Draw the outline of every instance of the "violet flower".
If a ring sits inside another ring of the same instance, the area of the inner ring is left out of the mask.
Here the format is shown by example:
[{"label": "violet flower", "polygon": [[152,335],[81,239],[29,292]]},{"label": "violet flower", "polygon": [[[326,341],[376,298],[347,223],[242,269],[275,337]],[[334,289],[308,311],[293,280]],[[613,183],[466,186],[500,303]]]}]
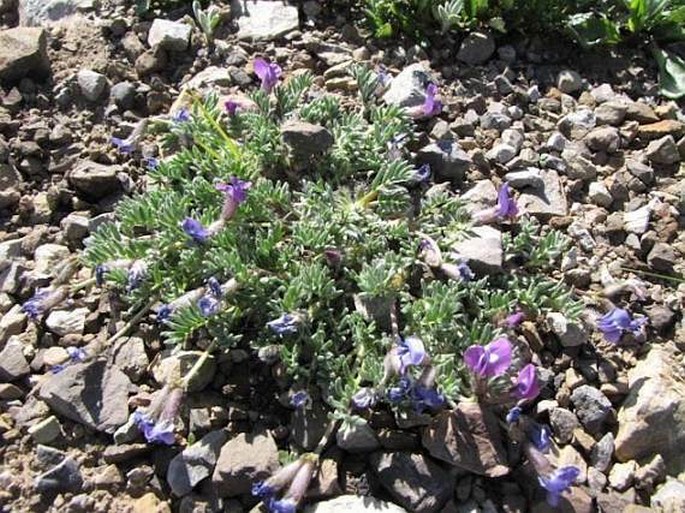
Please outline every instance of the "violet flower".
[{"label": "violet flower", "polygon": [[376,390],[373,388],[367,387],[363,387],[358,390],[351,398],[351,402],[355,409],[360,410],[365,410],[371,408],[376,404],[378,397]]},{"label": "violet flower", "polygon": [[643,317],[633,320],[629,312],[626,310],[618,308],[613,308],[612,310],[600,318],[597,323],[598,329],[603,333],[606,340],[612,343],[618,343],[625,331],[629,331],[635,334],[639,332],[644,324],[647,322],[647,318]]},{"label": "violet flower", "polygon": [[282,74],[282,68],[277,64],[268,62],[263,59],[256,59],[253,65],[255,73],[261,80],[261,88],[268,93],[274,88]]},{"label": "violet flower", "polygon": [[551,431],[549,427],[550,426],[533,423],[528,432],[528,437],[536,449],[544,453],[545,453],[550,449],[552,441],[551,438]]},{"label": "violet flower", "polygon": [[184,123],[190,120],[190,113],[188,109],[186,108],[182,108],[178,110],[172,115],[172,121],[175,123]]},{"label": "violet flower", "polygon": [[450,279],[460,282],[468,282],[474,279],[475,275],[472,270],[466,262],[460,261],[462,262],[456,263],[445,262],[440,266],[440,270]]},{"label": "violet flower", "polygon": [[111,142],[122,154],[129,155],[134,152],[136,148],[136,144],[131,140],[129,138],[125,139],[113,136],[111,138]]},{"label": "violet flower", "polygon": [[220,309],[220,301],[213,295],[203,295],[198,301],[197,306],[199,309],[202,316],[207,317],[211,316],[217,313]]},{"label": "violet flower", "polygon": [[224,107],[228,114],[228,115],[232,117],[235,116],[238,111],[240,106],[238,102],[234,100],[228,100],[224,103]]},{"label": "violet flower", "polygon": [[516,202],[511,195],[508,183],[505,182],[498,192],[497,208],[496,212],[499,219],[503,219],[507,218],[514,219],[518,214],[518,208]]},{"label": "violet flower", "polygon": [[170,304],[163,304],[157,311],[156,319],[158,323],[166,323],[170,319],[173,312],[173,309]]},{"label": "violet flower", "polygon": [[390,402],[394,403],[398,403],[404,400],[407,396],[411,388],[411,380],[407,377],[402,377],[399,381],[397,386],[388,388],[387,393],[387,397]]},{"label": "violet flower", "polygon": [[525,318],[525,313],[521,311],[517,311],[509,315],[505,318],[504,323],[508,328],[514,328],[520,325]]},{"label": "violet flower", "polygon": [[280,336],[297,333],[301,323],[301,319],[299,315],[287,313],[282,315],[278,318],[268,322],[266,325],[275,333]]},{"label": "violet flower", "polygon": [[223,296],[223,292],[221,284],[215,277],[210,277],[207,281],[207,287],[209,291],[215,298],[219,299]]},{"label": "violet flower", "polygon": [[137,288],[141,285],[145,278],[147,274],[147,263],[143,260],[137,260],[133,262],[128,271],[127,278],[127,291],[129,292]]},{"label": "violet flower", "polygon": [[301,458],[283,467],[266,480],[255,483],[252,487],[251,491],[252,495],[261,499],[266,500],[271,498],[291,482],[304,463],[304,459]]},{"label": "violet flower", "polygon": [[45,288],[37,290],[33,296],[22,305],[21,310],[28,315],[28,317],[34,320],[51,309],[56,306],[68,297],[69,293],[67,287],[59,287],[55,288]]},{"label": "violet flower", "polygon": [[159,164],[159,160],[157,158],[153,157],[147,157],[143,159],[143,162],[148,170],[153,170],[157,168]]},{"label": "violet flower", "polygon": [[528,364],[519,371],[513,392],[516,397],[521,400],[532,400],[540,393],[540,386],[537,378],[536,367],[532,364]]},{"label": "violet flower", "polygon": [[[181,406],[184,393],[182,389],[178,387],[171,388],[165,387],[155,401],[147,411],[136,410],[133,415],[133,420],[148,442],[166,445],[173,445],[175,442],[175,422]],[[160,409],[161,413],[157,414]]]},{"label": "violet flower", "polygon": [[438,92],[438,87],[433,83],[429,83],[426,89],[425,98],[423,106],[423,113],[425,117],[430,117],[438,114],[442,111],[443,105],[441,101],[435,98]]},{"label": "violet flower", "polygon": [[522,413],[521,407],[517,406],[513,406],[509,411],[506,416],[506,421],[508,424],[512,424],[518,422]]},{"label": "violet flower", "polygon": [[109,267],[104,264],[98,264],[95,269],[95,279],[97,287],[103,287],[105,280],[105,276],[109,271]]},{"label": "violet flower", "polygon": [[87,355],[86,351],[82,348],[78,347],[67,347],[66,349],[68,356],[69,360],[64,363],[51,366],[50,370],[54,375],[64,370],[69,364],[73,364],[78,363],[85,361]]},{"label": "violet flower", "polygon": [[202,223],[192,218],[188,217],[181,222],[181,228],[186,234],[189,237],[197,244],[202,244],[206,243],[210,236],[210,233],[208,229],[204,227]]},{"label": "violet flower", "polygon": [[296,409],[300,409],[305,407],[311,404],[311,398],[307,391],[303,390],[299,390],[292,395],[290,399],[290,405]]},{"label": "violet flower", "polygon": [[304,496],[312,479],[315,468],[316,456],[307,454],[300,458],[303,462],[296,472],[284,497],[279,500],[272,498],[268,500],[267,505],[268,509],[273,513],[295,513],[298,505]]},{"label": "violet flower", "polygon": [[417,384],[411,388],[411,401],[414,408],[417,413],[421,413],[426,409],[434,410],[444,405],[446,401],[444,395],[440,393],[433,387],[429,388]]},{"label": "violet flower", "polygon": [[555,507],[559,505],[561,494],[571,487],[574,484],[580,473],[580,469],[572,464],[558,469],[546,477],[538,476],[539,483],[547,492],[547,501],[550,506]]},{"label": "violet flower", "polygon": [[424,163],[416,170],[413,177],[413,181],[417,183],[427,183],[430,179],[432,173],[430,165],[428,163]]},{"label": "violet flower", "polygon": [[422,340],[414,335],[401,339],[397,347],[397,352],[399,359],[399,373],[404,375],[408,367],[413,365],[417,366],[422,364],[426,358],[426,351]]},{"label": "violet flower", "polygon": [[512,347],[510,342],[507,338],[503,337],[491,342],[485,346],[473,345],[466,349],[464,356],[464,361],[471,371],[478,376],[483,377],[493,377],[501,375],[506,372],[511,363],[512,357]]},{"label": "violet flower", "polygon": [[240,204],[241,204],[247,199],[247,192],[250,188],[252,183],[248,181],[244,181],[236,177],[233,177],[228,184],[218,184],[215,186],[217,190],[222,191],[225,195],[221,217],[223,221],[227,221],[232,218]]}]

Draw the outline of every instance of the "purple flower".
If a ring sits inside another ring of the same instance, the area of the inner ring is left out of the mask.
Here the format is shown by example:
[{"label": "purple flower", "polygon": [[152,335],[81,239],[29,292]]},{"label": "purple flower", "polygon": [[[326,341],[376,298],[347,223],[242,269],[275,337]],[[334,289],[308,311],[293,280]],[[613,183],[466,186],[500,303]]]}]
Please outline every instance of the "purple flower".
[{"label": "purple flower", "polygon": [[157,168],[159,164],[159,160],[157,158],[153,157],[146,157],[142,160],[148,170],[153,170]]},{"label": "purple flower", "polygon": [[265,481],[261,481],[254,484],[251,491],[253,495],[262,499],[268,499],[272,497],[290,483],[294,478],[304,463],[304,459],[300,458],[292,462],[279,470]]},{"label": "purple flower", "polygon": [[644,317],[633,320],[629,312],[626,310],[618,308],[614,308],[598,320],[597,327],[603,333],[606,340],[612,343],[618,343],[625,331],[629,331],[633,333],[638,333],[646,322],[648,318]]},{"label": "purple flower", "polygon": [[384,66],[381,65],[376,68],[377,76],[379,83],[382,87],[387,87],[392,81],[392,77]]},{"label": "purple flower", "polygon": [[387,392],[387,397],[390,402],[394,403],[398,403],[406,398],[411,388],[411,383],[410,379],[406,377],[402,377],[399,381],[398,386],[390,387]]},{"label": "purple flower", "polygon": [[511,196],[508,183],[504,183],[498,193],[497,207],[496,208],[497,217],[501,219],[508,218],[515,218],[518,214],[518,208],[515,200]]},{"label": "purple flower", "polygon": [[256,59],[253,65],[255,73],[261,80],[261,88],[268,93],[275,87],[282,73],[281,67],[277,64],[268,62],[262,59]]},{"label": "purple flower", "polygon": [[190,120],[190,113],[188,109],[186,108],[181,108],[172,115],[172,121],[175,123],[184,123]]},{"label": "purple flower", "polygon": [[475,345],[470,346],[464,353],[464,359],[466,364],[473,373],[481,377],[493,377],[501,375],[509,368],[512,358],[512,348],[511,344],[507,338],[502,337],[491,342],[485,346]]},{"label": "purple flower", "polygon": [[80,347],[67,347],[66,350],[68,354],[71,361],[77,363],[84,361],[86,359],[87,355],[86,351]]},{"label": "purple flower", "polygon": [[212,295],[218,299],[222,297],[223,293],[220,282],[214,277],[210,277],[207,281],[207,287]]},{"label": "purple flower", "polygon": [[506,422],[509,424],[517,423],[522,413],[521,407],[517,406],[513,406],[509,411],[506,416]]},{"label": "purple flower", "polygon": [[244,181],[236,177],[232,177],[229,184],[218,184],[215,186],[217,190],[222,191],[225,195],[224,203],[221,216],[224,221],[227,221],[231,219],[235,213],[239,205],[243,203],[247,197],[247,192],[250,188],[252,183],[248,181]]},{"label": "purple flower", "polygon": [[433,410],[445,405],[445,397],[434,388],[430,387],[430,388],[421,386],[417,384],[411,390],[411,398],[412,404],[417,412],[419,413],[423,412],[426,408]]},{"label": "purple flower", "polygon": [[157,312],[157,316],[156,318],[158,323],[163,323],[167,322],[170,318],[173,312],[173,308],[168,304],[163,304]]},{"label": "purple flower", "polygon": [[145,278],[147,274],[147,263],[143,260],[135,260],[131,266],[128,271],[127,278],[127,291],[131,291],[137,288],[141,285]]},{"label": "purple flower", "polygon": [[399,372],[403,375],[409,366],[416,365],[414,366],[420,365],[426,359],[426,351],[422,340],[415,336],[410,336],[400,340],[397,351],[400,364]]},{"label": "purple flower", "polygon": [[275,333],[281,336],[288,334],[296,334],[301,323],[300,317],[289,313],[287,313],[274,320],[267,322],[267,326]]},{"label": "purple flower", "polygon": [[55,289],[49,288],[44,288],[37,291],[34,295],[22,305],[21,310],[25,313],[32,319],[36,319],[41,315],[60,303],[68,297],[68,289],[65,287],[59,287]]},{"label": "purple flower", "polygon": [[174,426],[167,423],[163,424],[153,420],[146,414],[138,410],[133,415],[134,422],[138,428],[143,434],[146,440],[150,443],[155,443],[163,445],[173,445],[175,441]]},{"label": "purple flower", "polygon": [[423,112],[424,116],[429,117],[439,114],[442,110],[443,106],[441,101],[436,99],[436,96],[438,92],[437,86],[433,83],[429,83],[426,89],[425,98],[423,106]]},{"label": "purple flower", "polygon": [[531,426],[528,433],[528,437],[535,448],[544,453],[548,451],[551,446],[551,431],[548,425],[541,425],[536,423]]},{"label": "purple flower", "polygon": [[[136,410],[133,415],[133,420],[148,442],[166,445],[173,445],[175,442],[174,426],[183,398],[183,390],[177,387],[171,388],[165,387],[147,411]],[[157,414],[161,409],[161,413]]]},{"label": "purple flower", "polygon": [[571,465],[560,468],[556,470],[550,475],[546,477],[540,476],[538,478],[540,485],[547,490],[547,501],[550,506],[554,507],[558,506],[560,497],[562,493],[571,487],[575,482],[580,473],[580,468]]},{"label": "purple flower", "polygon": [[224,103],[224,107],[230,117],[235,116],[238,111],[240,106],[238,102],[234,100],[228,100]]},{"label": "purple flower", "polygon": [[204,295],[198,300],[197,305],[201,313],[204,317],[208,317],[214,315],[219,311],[220,307],[220,302],[217,298],[212,295]]},{"label": "purple flower", "polygon": [[507,316],[505,320],[504,319],[504,324],[509,328],[514,328],[518,326],[525,318],[525,313],[521,311],[517,311]]},{"label": "purple flower", "polygon": [[532,400],[539,394],[540,389],[535,366],[532,364],[528,364],[519,371],[514,390],[514,395],[521,400]]},{"label": "purple flower", "polygon": [[111,143],[122,153],[128,155],[134,152],[137,146],[129,139],[124,139],[117,137],[111,137]]},{"label": "purple flower", "polygon": [[289,498],[277,500],[273,499],[268,501],[267,506],[268,510],[272,513],[296,513],[297,508],[297,504],[293,499]]},{"label": "purple flower", "polygon": [[100,287],[104,285],[105,276],[109,269],[107,265],[103,264],[98,264],[95,269],[95,277],[96,285]]},{"label": "purple flower", "polygon": [[311,403],[311,398],[307,391],[301,390],[296,392],[291,396],[290,401],[290,405],[297,409],[303,408]]},{"label": "purple flower", "polygon": [[181,224],[182,230],[192,239],[194,243],[199,244],[204,244],[209,239],[210,235],[209,231],[202,225],[202,223],[192,218],[188,217],[183,220]]},{"label": "purple flower", "polygon": [[417,169],[414,175],[413,180],[418,183],[426,183],[430,180],[431,174],[431,168],[428,163],[424,163]]},{"label": "purple flower", "polygon": [[365,410],[371,408],[376,405],[377,399],[377,393],[375,389],[368,387],[363,387],[358,390],[351,398],[352,405],[358,410]]}]

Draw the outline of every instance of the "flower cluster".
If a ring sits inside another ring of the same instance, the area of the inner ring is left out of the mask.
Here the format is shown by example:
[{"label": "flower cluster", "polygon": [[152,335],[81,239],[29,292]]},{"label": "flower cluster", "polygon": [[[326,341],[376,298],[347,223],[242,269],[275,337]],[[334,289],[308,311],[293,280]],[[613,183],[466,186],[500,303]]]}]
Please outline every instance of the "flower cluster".
[{"label": "flower cluster", "polygon": [[229,280],[222,284],[215,277],[211,277],[207,280],[206,285],[189,291],[169,303],[161,305],[157,311],[157,322],[162,324],[170,320],[172,314],[180,309],[186,308],[195,304],[203,316],[208,317],[215,314],[220,310],[222,298],[226,293],[235,283],[233,280]]},{"label": "flower cluster", "polygon": [[184,391],[181,387],[167,385],[160,391],[155,399],[148,409],[144,410],[138,409],[133,414],[133,421],[149,443],[153,443],[165,445],[173,445],[176,439],[175,432],[175,424],[184,396]]},{"label": "flower cluster", "polygon": [[49,287],[40,289],[28,300],[21,307],[22,311],[27,314],[29,318],[35,320],[65,300],[69,295],[68,287],[60,286],[55,288]]},{"label": "flower cluster", "polygon": [[448,262],[444,261],[441,251],[437,243],[432,239],[426,236],[421,241],[419,245],[419,252],[424,262],[431,268],[438,270],[448,278],[455,281],[464,282],[471,281],[474,277],[474,273],[465,261],[458,254],[452,253],[453,262]]},{"label": "flower cluster", "polygon": [[472,216],[474,224],[492,224],[492,223],[515,219],[518,215],[519,211],[517,204],[511,193],[508,183],[504,183],[499,189],[497,199],[497,204],[493,207],[476,212]]},{"label": "flower cluster", "polygon": [[85,361],[87,355],[86,351],[82,348],[78,347],[67,347],[66,349],[68,356],[68,360],[64,363],[58,364],[51,366],[50,370],[54,375],[62,371],[71,364],[79,363]]},{"label": "flower cluster", "polygon": [[632,319],[630,313],[626,310],[618,308],[613,308],[612,310],[600,318],[597,323],[597,327],[603,334],[607,341],[615,344],[618,343],[626,332],[636,334],[641,332],[642,328],[647,321],[647,317],[643,317],[636,319]]},{"label": "flower cluster", "polygon": [[[295,461],[282,468],[266,480],[255,483],[252,488],[252,494],[262,500],[271,513],[294,513],[305,494],[316,469],[318,458],[315,454],[308,453],[303,455]],[[277,494],[288,487],[282,498],[277,498]]]}]

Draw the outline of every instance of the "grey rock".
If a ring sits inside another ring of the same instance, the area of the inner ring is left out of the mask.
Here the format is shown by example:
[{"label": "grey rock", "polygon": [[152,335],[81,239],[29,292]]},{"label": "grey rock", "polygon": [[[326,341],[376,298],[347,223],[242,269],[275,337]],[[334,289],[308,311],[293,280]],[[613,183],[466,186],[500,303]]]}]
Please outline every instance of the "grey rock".
[{"label": "grey rock", "polygon": [[571,94],[581,89],[582,87],[582,79],[579,73],[575,71],[571,70],[562,70],[557,77],[557,86],[559,90],[567,94]]},{"label": "grey rock", "polygon": [[13,84],[28,76],[38,79],[45,79],[50,74],[50,65],[46,48],[46,31],[41,28],[17,27],[0,31],[0,82],[7,84]]},{"label": "grey rock", "polygon": [[96,4],[96,0],[19,0],[19,12],[21,25],[26,26],[50,26],[64,21],[70,17],[82,11],[93,8]]},{"label": "grey rock", "polygon": [[119,107],[125,110],[130,109],[134,104],[136,92],[136,88],[134,84],[127,81],[123,81],[112,86],[110,92],[110,96],[113,102]]},{"label": "grey rock", "polygon": [[674,139],[672,135],[666,135],[658,139],[650,142],[646,148],[645,155],[650,161],[656,164],[665,164],[667,165],[676,163],[680,161],[680,155]]},{"label": "grey rock", "polygon": [[619,132],[615,127],[605,127],[607,126],[594,129],[587,134],[584,139],[585,142],[589,148],[595,151],[603,151],[610,154],[615,153],[621,146],[621,140]]},{"label": "grey rock", "polygon": [[247,434],[243,433],[228,441],[222,448],[213,473],[212,482],[219,497],[232,497],[249,493],[252,484],[256,481],[265,479],[278,468],[278,450],[271,436],[263,434]]},{"label": "grey rock", "polygon": [[107,86],[107,79],[103,74],[87,69],[82,69],[77,74],[77,82],[81,92],[86,99],[91,102],[96,102],[103,94]]},{"label": "grey rock", "polygon": [[315,402],[311,408],[296,408],[292,415],[291,428],[291,436],[294,444],[306,451],[312,451],[317,445],[324,433],[328,424],[327,413],[319,402]]},{"label": "grey rock", "polygon": [[593,111],[588,109],[579,109],[564,116],[558,123],[558,127],[562,134],[573,140],[577,140],[582,138],[588,134],[596,125],[596,117]]},{"label": "grey rock", "polygon": [[611,195],[608,189],[603,182],[593,182],[589,184],[588,199],[596,205],[607,208],[610,206],[613,200]]},{"label": "grey rock", "polygon": [[111,194],[122,192],[122,184],[119,178],[121,167],[116,165],[106,165],[90,161],[81,161],[67,175],[67,179],[70,185],[75,189],[79,196],[87,200],[97,201]]},{"label": "grey rock", "polygon": [[620,126],[623,122],[626,116],[627,108],[625,102],[615,101],[608,101],[598,106],[595,111],[596,118],[599,125],[605,125]]},{"label": "grey rock", "polygon": [[343,495],[338,497],[310,505],[305,508],[305,513],[346,513],[350,512],[359,513],[407,513],[407,510],[393,503],[389,502],[381,501],[371,496]]},{"label": "grey rock", "polygon": [[656,114],[652,107],[642,102],[627,102],[626,107],[626,119],[637,121],[642,124],[646,124],[658,122],[659,118]]},{"label": "grey rock", "polygon": [[520,171],[513,171],[506,174],[504,178],[507,183],[514,189],[523,189],[527,188],[542,189],[544,188],[544,183],[542,179],[540,169],[530,167]]},{"label": "grey rock", "polygon": [[27,316],[21,309],[21,305],[15,305],[8,311],[1,316],[0,317],[0,345],[6,342],[11,336],[20,334],[24,331],[27,321]]},{"label": "grey rock", "polygon": [[62,433],[61,425],[55,416],[51,416],[32,426],[28,429],[28,433],[36,443],[43,444],[48,444],[61,437]]},{"label": "grey rock", "polygon": [[656,493],[651,498],[651,506],[658,511],[666,513],[676,513],[685,511],[685,482],[681,480],[669,477],[663,485],[657,489]]},{"label": "grey rock", "polygon": [[420,513],[431,513],[439,511],[447,501],[453,492],[453,485],[445,470],[425,456],[418,454],[412,454],[401,452],[394,452],[390,453],[374,453],[370,459],[371,467],[378,481],[399,504],[409,510]]},{"label": "grey rock", "polygon": [[78,463],[70,457],[67,457],[53,468],[38,476],[35,481],[35,488],[41,494],[51,496],[55,496],[60,493],[65,492],[76,492],[80,490],[83,484],[83,480]]},{"label": "grey rock", "polygon": [[457,59],[469,65],[477,65],[485,63],[491,57],[495,51],[495,41],[492,34],[478,31],[475,31],[468,34],[462,42],[457,55]]},{"label": "grey rock", "polygon": [[131,385],[127,376],[117,368],[108,366],[105,361],[97,360],[67,366],[60,373],[52,375],[43,383],[38,392],[38,397],[46,402],[58,414],[97,430],[112,433],[128,420],[128,393]]},{"label": "grey rock", "polygon": [[23,275],[27,269],[20,261],[9,261],[5,260],[6,265],[3,270],[1,263],[0,266],[0,292],[4,292],[10,294],[15,294],[20,288]]},{"label": "grey rock", "polygon": [[678,260],[675,251],[672,246],[667,243],[657,242],[647,256],[647,262],[652,269],[659,271],[668,273],[673,271],[673,267]]},{"label": "grey rock", "polygon": [[217,87],[229,87],[232,83],[231,75],[229,73],[229,68],[225,68],[214,66],[209,66],[192,77],[185,85],[188,89],[193,89],[205,91]]},{"label": "grey rock", "polygon": [[589,159],[572,149],[564,150],[561,157],[565,159],[567,164],[566,171],[566,175],[570,178],[575,180],[578,179],[586,181],[595,179],[597,175],[597,168]]},{"label": "grey rock", "polygon": [[0,382],[10,382],[29,374],[30,368],[28,363],[23,353],[23,343],[19,340],[15,338],[11,338],[0,353]]},{"label": "grey rock", "polygon": [[494,111],[489,111],[480,116],[480,124],[483,129],[496,129],[500,131],[508,129],[512,123],[511,117],[506,113]]},{"label": "grey rock", "polygon": [[649,166],[638,161],[634,160],[626,160],[626,167],[630,174],[636,177],[640,180],[647,185],[649,185],[654,182],[654,170]]},{"label": "grey rock", "polygon": [[565,148],[568,141],[564,135],[558,132],[555,132],[551,135],[550,135],[545,145],[548,149],[553,150],[558,152],[562,152]]},{"label": "grey rock", "polygon": [[162,71],[165,67],[167,65],[168,59],[167,53],[159,48],[147,51],[146,51],[138,56],[135,60],[134,66],[135,70],[139,77],[143,78],[154,73]]},{"label": "grey rock", "polygon": [[37,247],[34,252],[35,272],[38,273],[50,274],[54,271],[56,266],[61,263],[70,256],[69,248],[62,245],[49,243],[47,244],[43,244]]},{"label": "grey rock", "polygon": [[187,23],[172,21],[158,18],[154,20],[150,28],[147,41],[150,47],[154,49],[159,48],[169,51],[180,52],[187,50],[189,43],[192,29]]},{"label": "grey rock", "polygon": [[121,370],[134,382],[140,381],[147,371],[149,361],[143,340],[139,337],[131,337],[122,339],[115,344],[112,350],[112,356],[115,366]]},{"label": "grey rock", "polygon": [[524,189],[518,199],[518,205],[525,211],[532,215],[545,219],[554,216],[567,216],[568,208],[567,200],[558,173],[553,170],[541,170],[540,175],[544,185],[542,189],[536,188]]},{"label": "grey rock", "polygon": [[178,497],[184,496],[191,492],[194,487],[204,479],[212,475],[221,449],[228,437],[228,433],[224,430],[218,430],[207,434],[199,441],[185,449],[171,460],[167,472],[167,481],[174,495]]},{"label": "grey rock", "polygon": [[138,443],[135,444],[108,445],[102,453],[102,457],[105,463],[113,464],[126,462],[139,457],[148,453],[154,448],[146,443]]},{"label": "grey rock", "polygon": [[553,408],[550,412],[550,424],[559,442],[563,444],[569,443],[573,437],[573,431],[581,425],[574,413],[564,408]]},{"label": "grey rock", "polygon": [[610,417],[612,409],[611,403],[601,391],[589,385],[581,385],[573,391],[570,398],[575,408],[576,415],[587,431],[592,434],[599,433],[604,423]]},{"label": "grey rock", "polygon": [[477,226],[472,229],[473,237],[457,242],[453,247],[454,251],[467,261],[472,270],[478,274],[488,274],[501,272],[503,268],[503,256],[502,233],[498,230],[489,226]]},{"label": "grey rock", "polygon": [[325,127],[318,125],[300,121],[288,121],[281,128],[281,133],[284,141],[289,148],[294,158],[299,161],[305,161],[317,155],[321,155],[327,152],[334,142],[333,136]]},{"label": "grey rock", "polygon": [[368,424],[363,423],[352,425],[346,424],[339,429],[336,434],[336,440],[338,447],[352,453],[357,453],[370,452],[380,448],[380,444],[373,430]]},{"label": "grey rock", "polygon": [[591,89],[590,92],[591,97],[599,104],[615,99],[616,94],[610,84],[605,83]]},{"label": "grey rock", "polygon": [[248,2],[233,0],[231,4],[231,10],[238,16],[237,21],[239,28],[237,35],[240,40],[266,41],[273,40],[295,30],[299,27],[299,19],[297,7],[278,2],[264,1],[259,0]]},{"label": "grey rock", "polygon": [[64,336],[70,334],[82,334],[85,327],[86,317],[90,313],[89,308],[77,308],[73,310],[54,310],[50,312],[45,322],[48,330],[59,336]]},{"label": "grey rock", "polygon": [[496,203],[497,191],[490,180],[480,180],[470,189],[460,196],[460,198],[465,204],[470,206],[473,205],[475,210],[480,207],[491,206]]},{"label": "grey rock", "polygon": [[502,132],[501,137],[503,143],[509,145],[514,149],[517,154],[521,150],[524,140],[524,136],[521,131],[514,129],[507,129]]},{"label": "grey rock", "polygon": [[516,149],[508,144],[501,143],[496,145],[490,150],[486,154],[486,158],[491,161],[494,161],[501,164],[505,164],[511,160],[515,157],[517,152]]},{"label": "grey rock", "polygon": [[601,472],[606,472],[610,467],[614,450],[614,435],[610,432],[604,435],[594,446],[591,451],[590,458],[591,464]]},{"label": "grey rock", "polygon": [[472,162],[471,157],[459,147],[457,143],[453,141],[439,141],[430,144],[418,151],[416,158],[419,164],[429,164],[437,180],[444,181],[462,181]]},{"label": "grey rock", "polygon": [[657,304],[649,308],[646,312],[649,318],[649,324],[657,333],[664,334],[668,333],[673,327],[676,321],[676,313],[666,306]]},{"label": "grey rock", "polygon": [[78,247],[89,232],[89,218],[76,212],[72,212],[61,220],[60,226],[66,239],[71,247]]},{"label": "grey rock", "polygon": [[588,339],[588,335],[581,325],[567,319],[562,313],[556,312],[549,312],[546,317],[546,323],[549,329],[556,335],[563,347],[575,347],[584,344]]},{"label": "grey rock", "polygon": [[425,91],[429,83],[434,81],[427,69],[420,62],[406,67],[392,80],[388,89],[383,96],[383,101],[388,104],[408,108],[417,107],[423,105],[425,98]]},{"label": "grey rock", "polygon": [[649,225],[651,214],[651,209],[649,205],[644,206],[632,211],[626,212],[623,215],[623,224],[624,228],[627,232],[640,235],[645,233],[647,230]]},{"label": "grey rock", "polygon": [[623,463],[615,463],[612,467],[609,476],[609,482],[611,487],[621,492],[627,490],[633,483],[635,476],[635,472],[637,468],[637,463],[633,460]]},{"label": "grey rock", "polygon": [[[156,360],[151,370],[154,378],[159,384],[167,384],[172,383],[186,375],[203,354],[201,351],[178,351],[174,353],[170,350],[165,350],[159,354],[160,357]],[[212,381],[216,373],[217,367],[216,359],[211,355],[203,361],[200,368],[189,382],[187,390],[190,392],[196,392],[204,390]]]}]

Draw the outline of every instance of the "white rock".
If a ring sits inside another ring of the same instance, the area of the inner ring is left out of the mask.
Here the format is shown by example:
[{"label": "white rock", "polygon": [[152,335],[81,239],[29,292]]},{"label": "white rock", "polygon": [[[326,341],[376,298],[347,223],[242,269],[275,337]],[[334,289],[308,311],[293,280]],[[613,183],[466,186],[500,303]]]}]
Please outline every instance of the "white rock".
[{"label": "white rock", "polygon": [[486,157],[488,160],[497,162],[503,164],[507,163],[515,157],[517,152],[515,148],[505,143],[501,143],[496,145],[490,150],[486,153]]},{"label": "white rock", "polygon": [[237,35],[240,40],[266,41],[276,39],[300,27],[297,7],[278,2],[260,0],[245,2],[234,0],[231,5],[232,11],[239,14],[237,21],[239,28]]},{"label": "white rock", "polygon": [[648,229],[651,213],[651,208],[648,204],[635,210],[629,212],[625,212],[623,216],[624,223],[624,227],[627,232],[640,235],[645,233]]},{"label": "white rock", "polygon": [[103,94],[107,85],[107,78],[102,74],[89,69],[82,69],[77,74],[77,81],[81,92],[88,101],[93,102],[97,101]]},{"label": "white rock", "polygon": [[49,330],[57,335],[62,336],[69,334],[82,334],[85,326],[86,318],[90,310],[84,307],[75,309],[70,311],[58,310],[50,312],[46,320],[46,325]]},{"label": "white rock", "polygon": [[35,271],[38,273],[49,273],[53,271],[56,264],[60,263],[70,255],[69,249],[65,246],[48,243],[40,246],[36,248],[34,256],[35,262]]},{"label": "white rock", "polygon": [[457,243],[453,246],[454,251],[461,257],[466,260],[473,271],[479,274],[486,274],[499,272],[502,270],[503,262],[502,232],[490,226],[477,226],[472,229],[473,237],[464,240]]},{"label": "white rock", "polygon": [[166,50],[180,52],[185,51],[188,47],[192,28],[188,24],[162,19],[155,19],[153,22],[148,34],[148,44],[153,48],[160,47]]},{"label": "white rock", "polygon": [[416,63],[404,68],[392,81],[388,89],[383,97],[384,102],[391,105],[410,108],[419,106],[424,104],[426,88],[433,80],[427,69],[421,63]]},{"label": "white rock", "polygon": [[516,154],[521,150],[524,140],[524,136],[519,130],[511,129],[505,129],[502,133],[501,138],[503,143],[507,144],[515,149]]},{"label": "white rock", "polygon": [[557,79],[557,83],[558,89],[565,93],[570,94],[575,92],[579,90],[582,86],[582,79],[580,75],[575,71],[571,70],[562,70],[558,75]]},{"label": "white rock", "polygon": [[407,510],[393,503],[381,501],[370,496],[344,495],[331,499],[313,504],[305,508],[305,513],[407,513]]},{"label": "white rock", "polygon": [[605,207],[609,207],[613,201],[608,189],[602,182],[592,182],[589,186],[588,199],[593,203],[599,206]]}]

